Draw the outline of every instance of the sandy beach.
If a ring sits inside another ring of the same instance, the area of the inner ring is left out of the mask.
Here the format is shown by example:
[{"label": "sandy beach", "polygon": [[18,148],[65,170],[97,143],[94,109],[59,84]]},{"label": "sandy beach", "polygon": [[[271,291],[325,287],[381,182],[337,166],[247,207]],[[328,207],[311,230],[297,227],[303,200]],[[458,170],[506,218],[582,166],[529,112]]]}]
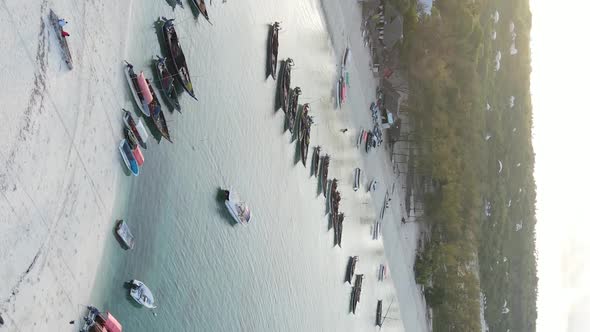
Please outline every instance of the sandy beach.
[{"label": "sandy beach", "polygon": [[[0,97],[5,109],[0,115],[3,139],[0,143],[0,256],[4,262],[0,273],[0,312],[9,331],[31,331],[42,327],[51,331],[67,331],[69,321],[79,319],[84,305],[89,304],[107,237],[112,237],[113,213],[125,200],[128,183],[138,179],[126,177],[122,170],[122,163],[116,147],[122,136],[121,107],[133,108],[122,70],[122,60],[127,56],[129,22],[134,13],[134,1],[77,2],[71,5],[62,0],[50,4],[58,15],[67,15],[74,69],[70,72],[64,63],[54,30],[48,22],[49,2],[36,0],[25,3],[5,1],[0,4],[0,27],[7,32],[0,39],[11,55],[0,60],[4,75],[0,79]],[[353,82],[345,112],[325,112],[318,116],[318,125],[312,129],[312,146],[320,143],[328,149],[336,166],[331,176],[341,179],[343,199],[349,201],[342,210],[351,221],[344,232],[343,241],[350,245],[329,258],[345,265],[348,255],[365,254],[371,258],[360,261],[360,268],[368,270],[387,259],[392,281],[374,288],[369,282],[362,292],[376,296],[379,291],[388,295],[383,299],[385,309],[391,303],[390,320],[383,326],[390,331],[427,331],[425,304],[413,276],[413,261],[419,230],[415,223],[402,225],[400,221],[405,212],[402,178],[392,170],[391,152],[381,148],[368,154],[354,147],[360,128],[372,128],[369,105],[375,98],[376,82],[369,70],[370,57],[360,35],[360,12],[354,0],[344,3],[323,0],[322,4],[332,38],[333,56],[338,59],[348,42],[352,50],[351,76],[362,82],[373,82],[362,86]],[[380,213],[386,188],[391,191],[393,183],[392,208],[387,210],[383,223],[383,239],[367,245],[358,239],[358,234],[369,234],[373,220]],[[352,171],[357,166],[363,170],[363,187],[374,177],[382,184],[376,193],[352,193]],[[367,311],[360,316],[374,321],[374,310]],[[308,169],[296,169],[303,176],[308,176]],[[294,81],[302,73],[294,70]],[[347,26],[342,22],[359,22]]]},{"label": "sandy beach", "polygon": [[0,95],[5,111],[1,113],[0,174],[0,255],[2,262],[0,273],[0,312],[9,331],[31,331],[41,327],[50,330],[63,330],[69,320],[78,319],[81,305],[88,303],[92,285],[97,274],[97,261],[103,250],[105,237],[111,236],[112,213],[117,195],[117,184],[122,175],[120,159],[115,150],[121,128],[121,115],[116,109],[130,105],[119,64],[125,53],[127,21],[131,3],[127,1],[77,2],[72,6],[63,1],[51,4],[57,13],[67,12],[71,35],[70,44],[73,54],[74,70],[67,71],[55,33],[48,21],[48,1],[5,1],[0,5],[1,27],[5,32],[0,39],[10,53],[0,61],[3,74],[0,83]]}]

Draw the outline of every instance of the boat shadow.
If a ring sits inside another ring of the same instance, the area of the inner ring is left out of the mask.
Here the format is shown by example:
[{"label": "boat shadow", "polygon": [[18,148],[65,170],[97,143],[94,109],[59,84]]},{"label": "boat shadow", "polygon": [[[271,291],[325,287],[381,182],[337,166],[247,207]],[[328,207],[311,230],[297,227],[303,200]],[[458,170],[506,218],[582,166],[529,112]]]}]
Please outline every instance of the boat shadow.
[{"label": "boat shadow", "polygon": [[227,209],[225,205],[226,195],[225,189],[219,187],[217,191],[216,198],[217,203],[218,201],[218,212],[223,218],[231,227],[235,227],[237,224]]}]

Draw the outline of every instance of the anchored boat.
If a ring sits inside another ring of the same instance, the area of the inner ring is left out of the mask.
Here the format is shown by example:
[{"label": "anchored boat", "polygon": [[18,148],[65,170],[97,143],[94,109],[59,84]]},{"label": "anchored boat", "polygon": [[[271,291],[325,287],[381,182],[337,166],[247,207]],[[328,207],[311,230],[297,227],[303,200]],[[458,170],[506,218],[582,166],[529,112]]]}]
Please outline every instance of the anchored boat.
[{"label": "anchored boat", "polygon": [[228,210],[234,219],[237,223],[242,225],[246,225],[250,222],[251,218],[251,211],[245,202],[240,199],[238,193],[232,189],[228,190],[225,190],[225,204]]},{"label": "anchored boat", "polygon": [[133,249],[135,244],[135,240],[127,224],[123,219],[117,221],[116,228],[116,233],[121,241],[125,245],[126,249]]},{"label": "anchored boat", "polygon": [[156,308],[153,295],[150,289],[142,282],[138,280],[131,280],[130,283],[131,284],[130,295],[137,303],[147,308],[152,309]]}]

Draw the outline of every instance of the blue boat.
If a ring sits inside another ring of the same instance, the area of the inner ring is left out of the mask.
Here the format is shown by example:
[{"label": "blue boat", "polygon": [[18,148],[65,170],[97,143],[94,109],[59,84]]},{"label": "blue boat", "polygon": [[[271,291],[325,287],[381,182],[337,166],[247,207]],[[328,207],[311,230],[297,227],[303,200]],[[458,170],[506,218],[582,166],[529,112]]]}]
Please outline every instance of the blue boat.
[{"label": "blue boat", "polygon": [[126,139],[121,140],[121,141],[119,145],[119,150],[124,161],[127,167],[135,177],[139,175],[139,167],[137,162]]}]

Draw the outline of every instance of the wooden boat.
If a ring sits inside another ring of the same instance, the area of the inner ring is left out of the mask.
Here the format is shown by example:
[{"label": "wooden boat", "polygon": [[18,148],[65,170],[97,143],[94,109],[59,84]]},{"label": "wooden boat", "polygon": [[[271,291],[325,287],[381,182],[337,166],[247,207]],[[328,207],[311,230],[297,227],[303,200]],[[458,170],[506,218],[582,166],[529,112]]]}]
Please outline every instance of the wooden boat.
[{"label": "wooden boat", "polygon": [[350,52],[350,48],[347,46],[343,55],[342,62],[342,69],[345,69],[347,65],[347,63],[349,56]]},{"label": "wooden boat", "polygon": [[365,133],[365,130],[363,129],[361,129],[361,131],[358,136],[356,146],[357,144],[357,148],[359,148],[362,143]]},{"label": "wooden boat", "polygon": [[334,238],[335,244],[333,245],[339,245],[337,246],[341,247],[343,224],[344,214],[342,213],[337,213],[339,214],[335,215],[334,226],[335,231],[334,236],[335,234],[335,240]]},{"label": "wooden boat", "polygon": [[133,249],[135,244],[135,240],[128,226],[125,221],[121,219],[117,221],[116,228],[116,233],[126,248],[126,250]]},{"label": "wooden boat", "polygon": [[147,84],[150,92],[153,98],[152,102],[149,104],[149,108],[152,121],[158,130],[161,135],[170,142],[172,143],[169,133],[166,120],[164,115],[161,109],[161,105],[149,80],[147,80]]},{"label": "wooden boat", "polygon": [[309,109],[309,105],[305,103],[302,113],[300,123],[300,130],[299,134],[300,144],[300,157],[305,168],[306,164],[309,146],[310,140],[310,132],[311,120],[308,114]]},{"label": "wooden boat", "polygon": [[311,164],[313,175],[317,177],[318,172],[319,168],[319,166],[321,147],[319,146],[315,146],[314,149],[312,156],[312,166]]},{"label": "wooden boat", "polygon": [[50,9],[49,19],[56,33],[57,38],[62,49],[63,56],[66,63],[69,69],[72,70],[73,66],[72,58],[68,43],[66,38],[62,34],[63,28],[59,25],[58,21],[59,19],[53,10]]},{"label": "wooden boat", "polygon": [[179,40],[174,27],[173,20],[168,20],[164,17],[161,18],[165,21],[162,28],[164,37],[168,50],[170,58],[174,67],[175,73],[179,79],[181,84],[190,96],[197,100],[198,100],[195,95],[192,84],[189,71],[187,65],[185,56],[179,43]]},{"label": "wooden boat", "polygon": [[131,130],[137,139],[140,145],[145,148],[147,147],[147,143],[148,135],[146,130],[141,120],[141,119],[136,123],[131,113],[123,108],[124,115],[123,116],[123,121],[126,127]]},{"label": "wooden boat", "polygon": [[382,281],[386,278],[387,272],[387,268],[384,264],[380,264],[378,276],[378,280],[381,281]]},{"label": "wooden boat", "polygon": [[158,56],[154,59],[154,63],[158,77],[158,78],[162,93],[165,99],[170,106],[177,111],[181,112],[181,107],[178,99],[178,95],[174,85],[174,80],[173,76],[167,68],[165,59]]},{"label": "wooden boat", "polygon": [[341,92],[342,86],[341,86],[343,82],[342,79],[342,77],[341,77],[337,80],[336,85],[336,99],[337,107],[340,108],[342,103],[341,98]]},{"label": "wooden boat", "polygon": [[357,273],[355,281],[355,285],[353,287],[351,297],[351,311],[354,315],[356,312],[356,307],[358,303],[359,301],[360,303],[360,298],[362,286],[362,282],[364,277],[364,275],[360,274],[359,276]]},{"label": "wooden boat", "polygon": [[134,73],[133,69],[133,65],[125,61],[125,75],[131,90],[136,104],[145,116],[150,117],[150,111],[149,113],[148,103],[142,93],[138,80],[138,76]]},{"label": "wooden boat", "polygon": [[372,192],[376,191],[378,182],[376,181],[378,180],[373,179],[369,185],[368,190],[369,192],[373,191]]},{"label": "wooden boat", "polygon": [[301,96],[301,89],[297,86],[292,92],[290,95],[289,101],[289,105],[287,111],[287,127],[292,134],[295,125],[296,111],[297,113],[298,103],[298,98],[300,94]]},{"label": "wooden boat", "polygon": [[279,78],[279,83],[278,85],[280,90],[279,93],[279,102],[284,112],[287,113],[289,101],[291,78],[291,69],[294,64],[294,62],[291,58],[287,58],[284,62],[283,68]]},{"label": "wooden boat", "polygon": [[125,164],[134,176],[138,176],[139,174],[139,167],[130,147],[126,139],[122,139],[119,145],[119,150]]},{"label": "wooden boat", "polygon": [[345,281],[351,284],[352,282],[352,278],[354,277],[354,273],[356,265],[359,259],[359,257],[357,256],[351,256],[350,255],[349,260],[347,267]]},{"label": "wooden boat", "polygon": [[346,99],[346,84],[344,80],[344,77],[341,76],[340,79],[340,92],[339,90],[340,95],[339,99],[340,101],[340,107],[345,103]]},{"label": "wooden boat", "polygon": [[327,182],[330,157],[327,155],[323,157],[321,173],[322,188],[324,195],[325,198],[327,193],[326,191],[327,187],[326,188]]},{"label": "wooden boat", "polygon": [[382,300],[378,300],[377,304],[376,317],[376,323],[375,321],[376,326],[377,326],[381,327],[383,323],[382,316]]},{"label": "wooden boat", "polygon": [[276,78],[276,70],[278,59],[278,49],[279,45],[278,36],[278,32],[280,28],[278,22],[274,22],[273,24],[269,25],[269,31],[267,57],[267,78],[270,74],[274,80]]},{"label": "wooden boat", "polygon": [[360,168],[355,168],[354,173],[354,177],[353,190],[356,191],[359,189],[360,184],[360,180],[361,172]]},{"label": "wooden boat", "polygon": [[207,21],[211,24],[209,16],[207,11],[206,4],[204,0],[191,0],[192,3],[200,13]]}]

